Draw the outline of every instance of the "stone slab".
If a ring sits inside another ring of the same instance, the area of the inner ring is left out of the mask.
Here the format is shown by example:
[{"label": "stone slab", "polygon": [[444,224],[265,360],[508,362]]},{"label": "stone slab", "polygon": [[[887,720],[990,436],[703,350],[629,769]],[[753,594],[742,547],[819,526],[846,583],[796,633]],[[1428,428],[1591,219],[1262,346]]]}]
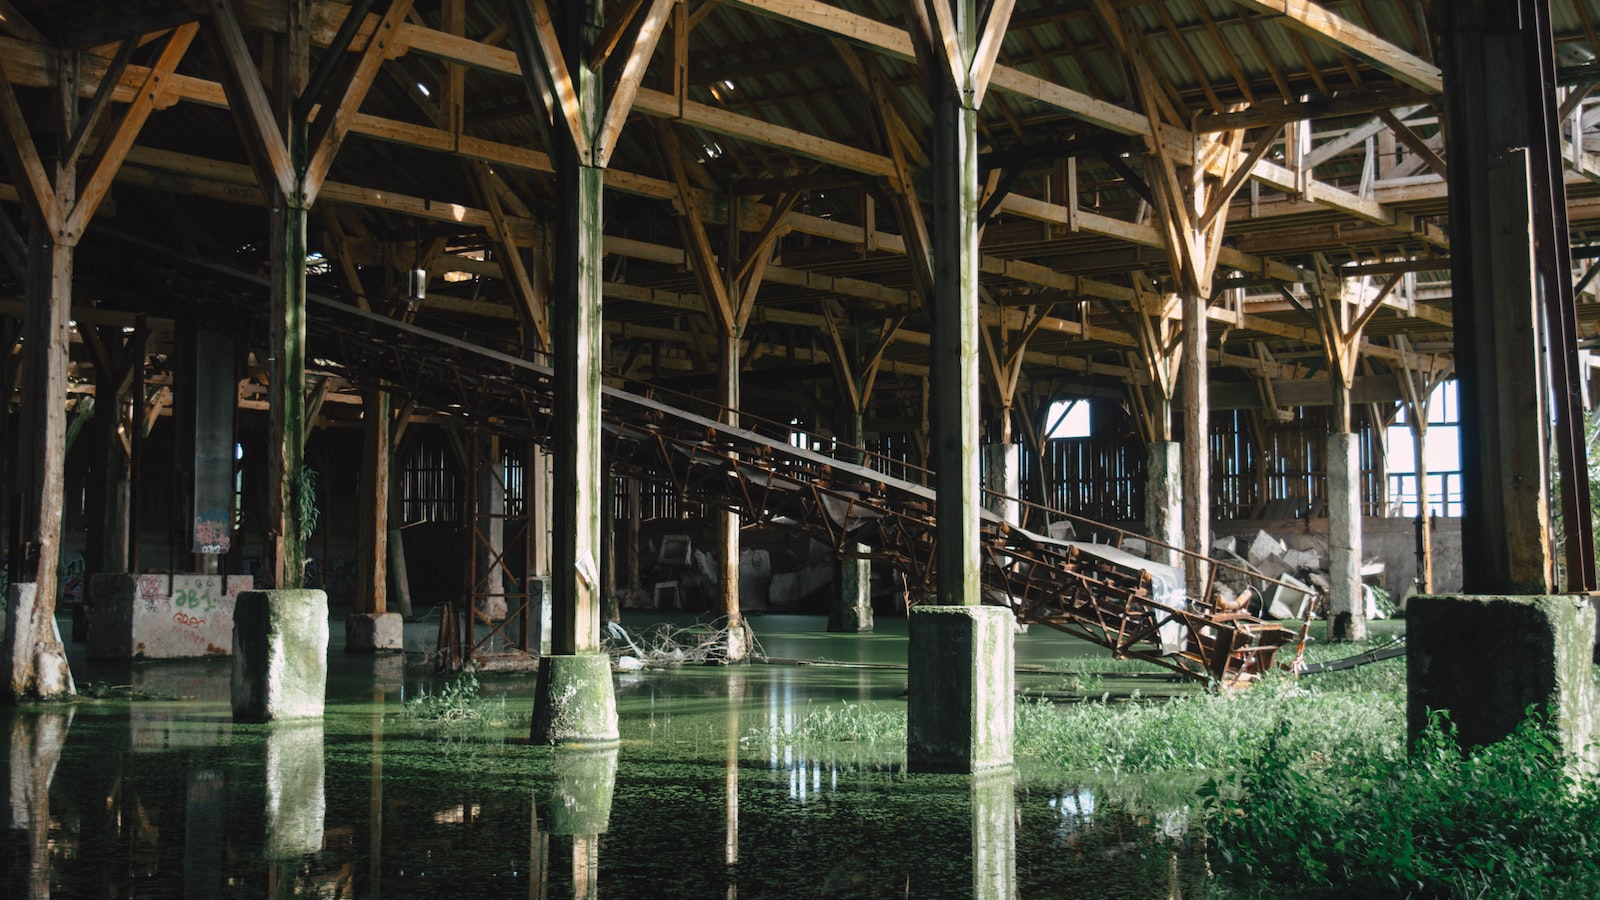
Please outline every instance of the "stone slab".
[{"label": "stone slab", "polygon": [[171,659],[226,656],[231,653],[235,603],[240,592],[252,589],[254,579],[247,575],[230,576],[194,574],[128,574],[112,573],[87,576],[85,609],[88,617],[88,654],[94,659]]},{"label": "stone slab", "polygon": [[327,598],[323,590],[299,590],[243,591],[236,602],[231,689],[233,712],[235,721],[267,721],[292,718],[319,717],[323,714],[327,672],[328,621]]},{"label": "stone slab", "polygon": [[1408,606],[1408,730],[1413,740],[1426,725],[1429,710],[1448,710],[1463,747],[1475,747],[1501,740],[1522,722],[1530,705],[1551,710],[1551,736],[1571,758],[1580,759],[1592,753],[1597,708],[1593,656],[1596,633],[1596,611],[1587,598],[1561,595],[1531,596],[1424,595],[1413,597]]},{"label": "stone slab", "polygon": [[403,618],[398,612],[381,613],[353,613],[346,617],[345,651],[352,652],[404,651]]},{"label": "stone slab", "polygon": [[971,773],[1009,767],[1013,764],[1014,695],[1014,615],[1006,608],[990,606],[918,606],[910,614],[907,762],[911,771]]}]

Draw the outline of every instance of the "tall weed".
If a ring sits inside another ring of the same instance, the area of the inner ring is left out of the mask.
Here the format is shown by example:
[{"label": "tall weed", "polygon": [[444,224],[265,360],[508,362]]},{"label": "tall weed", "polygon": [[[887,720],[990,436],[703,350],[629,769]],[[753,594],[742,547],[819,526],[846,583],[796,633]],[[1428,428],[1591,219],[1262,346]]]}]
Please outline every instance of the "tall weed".
[{"label": "tall weed", "polygon": [[1276,885],[1298,887],[1300,893],[1316,896],[1600,897],[1600,789],[1576,783],[1546,734],[1540,717],[1533,715],[1506,740],[1465,755],[1457,748],[1454,727],[1437,713],[1409,757],[1364,753],[1310,758],[1300,751],[1299,727],[1285,722],[1275,727],[1255,758],[1239,772],[1208,782],[1201,792],[1220,869],[1241,886]]}]

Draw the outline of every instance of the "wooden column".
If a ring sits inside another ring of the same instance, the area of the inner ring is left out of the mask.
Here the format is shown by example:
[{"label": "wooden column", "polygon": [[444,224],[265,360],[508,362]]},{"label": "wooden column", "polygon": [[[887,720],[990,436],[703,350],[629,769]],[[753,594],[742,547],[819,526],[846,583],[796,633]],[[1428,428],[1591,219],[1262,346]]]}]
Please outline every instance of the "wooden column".
[{"label": "wooden column", "polygon": [[[301,492],[300,487],[306,433],[305,408],[306,225],[307,209],[302,191],[276,193],[271,220],[271,291],[269,313],[272,341],[269,362],[269,419],[267,460],[269,493],[268,526],[274,587],[284,590],[302,587],[305,536],[300,529]],[[291,137],[291,155],[301,158],[292,148],[303,143]],[[304,127],[297,130],[303,139]]]},{"label": "wooden column", "polygon": [[392,422],[391,395],[383,390],[363,391],[363,450],[359,496],[358,579],[356,603],[358,613],[379,614],[387,612],[389,514],[391,485]]},{"label": "wooden column", "polygon": [[1181,386],[1184,427],[1181,452],[1184,547],[1192,555],[1185,560],[1186,581],[1190,596],[1198,596],[1203,592],[1208,576],[1206,561],[1209,557],[1211,500],[1209,445],[1209,394],[1207,348],[1207,298],[1196,291],[1182,297],[1183,346]]},{"label": "wooden column", "polygon": [[1475,594],[1546,594],[1551,592],[1553,563],[1549,532],[1551,387],[1542,346],[1544,322],[1541,292],[1559,290],[1558,284],[1540,284],[1544,256],[1569,240],[1564,230],[1555,234],[1548,210],[1540,210],[1537,194],[1560,174],[1549,172],[1539,112],[1550,87],[1539,83],[1540,55],[1549,56],[1548,31],[1539,34],[1540,17],[1527,15],[1536,4],[1462,0],[1442,8],[1450,212],[1456,355],[1460,376],[1463,489],[1463,591]]},{"label": "wooden column", "polygon": [[979,329],[978,286],[978,197],[976,113],[950,79],[941,77],[935,98],[932,158],[934,222],[931,235],[933,273],[931,370],[932,444],[937,511],[936,595],[938,605],[976,605],[981,602],[979,529],[981,500],[978,460],[980,408],[978,391]]},{"label": "wooden column", "polygon": [[[744,623],[740,606],[739,571],[741,515],[736,511],[718,511],[711,514],[716,524],[718,593],[720,609],[730,633],[743,635]],[[739,427],[741,339],[737,336],[723,331],[717,338],[717,400],[725,409],[725,420],[730,426]],[[739,658],[743,657],[743,642],[741,637]]]}]

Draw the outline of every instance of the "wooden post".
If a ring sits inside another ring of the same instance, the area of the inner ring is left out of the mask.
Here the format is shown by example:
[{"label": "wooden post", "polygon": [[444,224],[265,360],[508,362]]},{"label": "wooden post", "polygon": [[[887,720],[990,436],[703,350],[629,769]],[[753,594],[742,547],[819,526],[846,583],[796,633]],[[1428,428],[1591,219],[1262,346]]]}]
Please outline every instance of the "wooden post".
[{"label": "wooden post", "polygon": [[1553,302],[1560,285],[1540,279],[1571,277],[1543,258],[1568,242],[1565,229],[1556,230],[1539,195],[1552,189],[1560,197],[1560,173],[1550,171],[1542,116],[1552,86],[1541,81],[1540,68],[1550,55],[1548,24],[1530,4],[1464,0],[1444,5],[1442,18],[1446,110],[1456,358],[1459,366],[1463,489],[1463,591],[1476,594],[1546,594],[1551,591],[1553,562],[1549,534],[1551,386],[1549,382],[1542,303]]},{"label": "wooden post", "polygon": [[1184,412],[1184,431],[1182,443],[1182,496],[1184,520],[1184,548],[1192,555],[1185,560],[1186,584],[1191,597],[1199,597],[1206,585],[1208,576],[1206,561],[1209,557],[1211,496],[1209,445],[1209,395],[1207,349],[1207,298],[1196,291],[1182,297],[1183,332],[1182,381],[1182,404]]},{"label": "wooden post", "polygon": [[976,111],[963,103],[963,94],[946,78],[940,78],[938,96],[934,98],[933,175],[934,225],[931,236],[933,264],[933,321],[931,355],[932,435],[937,503],[936,536],[937,602],[941,605],[978,605],[981,601],[979,528],[981,500],[978,459],[980,408],[978,390],[979,330],[978,263],[978,195]]},{"label": "wooden post", "polygon": [[383,390],[363,391],[363,451],[359,496],[358,579],[356,603],[358,613],[379,614],[387,612],[389,514],[391,485],[392,452],[391,395]]},{"label": "wooden post", "polygon": [[278,193],[272,215],[270,320],[272,329],[272,350],[269,362],[269,421],[268,444],[269,532],[271,545],[274,587],[282,590],[302,587],[305,537],[301,531],[301,474],[304,466],[305,410],[306,218],[308,214],[302,197]]},{"label": "wooden post", "polygon": [[[722,614],[726,619],[726,627],[732,635],[742,635],[744,629],[739,590],[739,570],[741,514],[733,511],[720,511],[712,514],[716,522],[718,592]],[[717,368],[718,401],[725,409],[726,423],[735,428],[739,425],[741,341],[738,336],[724,332],[719,334]],[[738,641],[740,650],[736,658],[744,657],[742,636]],[[734,639],[730,638],[730,650]]]}]

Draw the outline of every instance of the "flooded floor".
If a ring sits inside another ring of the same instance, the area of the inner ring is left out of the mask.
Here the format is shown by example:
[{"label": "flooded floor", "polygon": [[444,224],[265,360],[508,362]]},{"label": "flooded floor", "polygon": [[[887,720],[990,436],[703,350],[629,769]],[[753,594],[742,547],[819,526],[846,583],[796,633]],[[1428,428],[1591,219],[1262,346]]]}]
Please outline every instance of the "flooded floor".
[{"label": "flooded floor", "polygon": [[[417,657],[331,654],[326,715],[319,723],[244,726],[230,721],[228,660],[90,666],[73,658],[80,691],[97,681],[134,687],[141,694],[0,712],[8,819],[0,895],[8,897],[811,897],[1174,897],[1203,893],[1204,859],[1149,844],[1152,820],[1052,776],[1020,771],[976,778],[905,773],[902,749],[835,744],[815,752],[784,738],[810,711],[852,703],[904,714],[905,621],[884,618],[872,635],[828,635],[822,617],[768,616],[751,620],[767,656],[850,664],[695,666],[616,675],[622,745],[612,752],[557,751],[524,743],[535,684],[531,675],[482,675],[479,697],[499,702],[514,728],[470,735],[407,715],[405,700],[445,686]],[[1037,630],[1017,639],[1018,666],[1058,666],[1067,657],[1101,652]],[[1153,829],[1182,833],[1182,814],[1170,814]],[[407,626],[408,647],[432,638],[428,629]],[[343,647],[338,624],[330,646]]]}]

